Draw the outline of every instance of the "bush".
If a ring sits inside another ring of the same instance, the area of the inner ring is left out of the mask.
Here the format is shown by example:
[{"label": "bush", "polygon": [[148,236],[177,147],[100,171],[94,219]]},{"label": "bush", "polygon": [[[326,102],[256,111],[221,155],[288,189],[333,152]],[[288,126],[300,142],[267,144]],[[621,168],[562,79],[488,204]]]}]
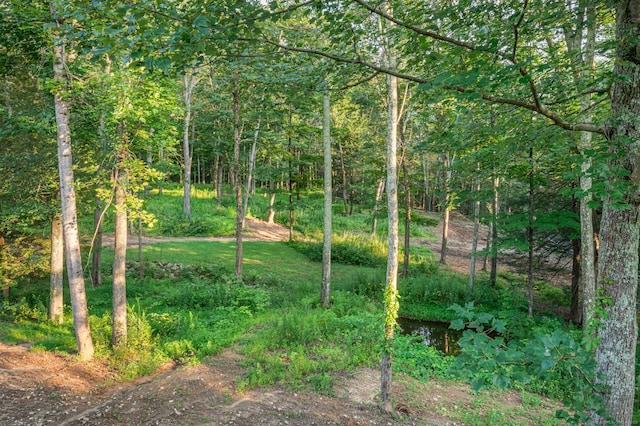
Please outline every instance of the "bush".
[{"label": "bush", "polygon": [[[382,267],[386,265],[387,257],[387,250],[386,243],[379,239],[374,237],[356,235],[347,233],[341,236],[334,237],[332,244],[332,252],[331,254],[332,262],[348,265],[371,267]],[[314,261],[322,262],[322,243],[306,242],[291,242],[290,245]]]}]

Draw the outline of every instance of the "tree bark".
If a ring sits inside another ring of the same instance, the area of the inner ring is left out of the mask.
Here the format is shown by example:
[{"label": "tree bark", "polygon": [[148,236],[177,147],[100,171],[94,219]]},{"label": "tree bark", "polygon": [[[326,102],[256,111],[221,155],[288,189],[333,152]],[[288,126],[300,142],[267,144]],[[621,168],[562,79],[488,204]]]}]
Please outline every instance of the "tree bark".
[{"label": "tree bark", "polygon": [[194,88],[198,82],[198,78],[195,77],[193,71],[187,71],[183,77],[184,91],[183,97],[185,108],[183,142],[184,170],[183,185],[183,212],[186,218],[190,220],[191,214],[191,201],[190,197],[191,181],[192,154],[191,154],[189,133],[191,124],[192,106],[192,93]]},{"label": "tree bark", "polygon": [[50,267],[50,291],[49,314],[49,320],[55,324],[63,324],[63,278],[64,256],[64,245],[62,223],[61,215],[57,214],[51,222],[51,244]]},{"label": "tree bark", "polygon": [[342,144],[338,141],[338,146],[340,154],[340,162],[342,181],[342,196],[344,208],[344,214],[345,216],[349,214],[348,203],[349,199],[348,194],[348,180],[346,171],[344,163],[344,154]]},{"label": "tree bark", "polygon": [[385,188],[385,179],[380,179],[378,183],[376,193],[374,207],[372,213],[372,221],[371,236],[375,236],[377,232],[377,214],[379,210],[379,204],[382,198],[383,193]]},{"label": "tree bark", "polygon": [[401,143],[402,144],[401,165],[403,176],[403,183],[405,194],[405,208],[406,206],[405,215],[404,238],[404,245],[402,275],[403,277],[407,277],[409,273],[410,249],[410,236],[411,214],[411,195],[406,155],[407,157],[406,143],[403,135]]},{"label": "tree bark", "polygon": [[499,215],[499,194],[498,190],[499,186],[499,177],[493,177],[493,188],[492,209],[493,213],[491,235],[490,280],[491,285],[495,288],[497,280],[497,264],[498,252],[497,248],[498,234],[498,228],[497,223]]},{"label": "tree bark", "polygon": [[[68,81],[66,74],[66,53],[64,43],[57,41],[53,45],[54,57],[53,62],[54,80],[57,86],[54,92],[54,99],[57,135],[58,158],[63,230],[65,246],[65,253],[75,332],[79,356],[83,360],[90,360],[94,354],[94,347],[90,332],[84,279],[82,269],[82,262],[77,221],[71,141],[69,121],[69,108],[66,98]],[[59,27],[53,0],[50,0],[51,14]]]},{"label": "tree bark", "polygon": [[[388,74],[387,78],[388,90],[388,120],[387,149],[387,183],[388,223],[388,253],[384,310],[385,318],[381,367],[381,394],[382,408],[387,412],[393,412],[393,407],[391,398],[392,390],[392,349],[397,316],[399,306],[397,294],[398,268],[398,245],[399,240],[398,233],[397,160],[398,103],[398,82],[397,77]],[[387,53],[390,70],[396,68],[396,59],[394,53],[389,49]]]},{"label": "tree bark", "polygon": [[127,312],[126,289],[126,252],[128,235],[127,220],[126,194],[123,180],[125,172],[122,164],[124,160],[123,148],[118,154],[119,158],[114,175],[115,205],[115,240],[113,266],[112,331],[112,346],[118,346],[127,342]]},{"label": "tree bark", "polygon": [[242,226],[245,227],[245,222],[248,206],[248,202],[249,194],[253,185],[254,179],[253,174],[255,165],[257,144],[260,126],[261,119],[259,117],[255,131],[254,136],[254,140],[251,149],[249,160],[249,168],[247,178],[247,182],[244,195],[242,214],[242,218],[243,222]]},{"label": "tree bark", "polygon": [[243,209],[242,186],[240,182],[240,145],[241,141],[240,132],[239,90],[237,86],[237,82],[234,82],[233,95],[233,121],[234,143],[233,173],[235,184],[236,206],[236,247],[235,270],[236,279],[241,282],[243,271]]},{"label": "tree bark", "polygon": [[[638,258],[640,194],[638,190],[640,183],[640,129],[637,125],[637,118],[640,114],[640,53],[636,43],[640,36],[640,0],[630,0],[617,3],[616,37],[618,41],[614,71],[616,78],[611,93],[611,120],[608,135],[614,166],[624,168],[630,175],[612,177],[610,184],[625,183],[630,185],[624,196],[625,208],[615,208],[610,193],[605,202],[602,213],[598,267],[598,282],[604,297],[611,300],[604,307],[608,315],[601,319],[601,326],[598,331],[599,343],[596,349],[596,372],[605,376],[604,381],[599,377],[595,380],[609,388],[602,397],[613,418],[622,426],[631,426],[634,406],[637,333],[637,320]],[[595,422],[604,424],[605,420],[594,415]]]},{"label": "tree bark", "polygon": [[331,286],[331,260],[332,226],[332,158],[331,145],[330,122],[330,99],[327,88],[323,92],[323,128],[324,180],[323,184],[324,204],[322,270],[321,305],[325,308],[329,308],[331,304],[330,290]]},{"label": "tree bark", "polygon": [[528,209],[528,224],[527,231],[528,253],[528,267],[527,282],[528,304],[528,313],[529,317],[533,317],[533,304],[534,300],[533,287],[533,265],[534,257],[533,236],[534,238],[533,227],[534,218],[533,211],[534,187],[534,179],[533,147],[531,146],[529,150],[529,159],[530,163],[529,180]]},{"label": "tree bark", "polygon": [[[476,178],[475,191],[476,199],[473,204],[474,208],[473,213],[473,229],[472,244],[470,264],[469,287],[469,294],[473,293],[475,283],[476,257],[478,241],[479,225],[480,203],[480,184],[478,178]],[[476,172],[480,172],[480,164],[478,163],[476,168]]]},{"label": "tree bark", "polygon": [[450,214],[451,207],[450,204],[450,190],[449,186],[452,172],[451,169],[453,161],[450,158],[448,152],[444,157],[445,161],[444,166],[445,166],[444,177],[444,213],[443,224],[442,239],[440,264],[446,264],[447,245],[448,239],[448,233]]},{"label": "tree bark", "polygon": [[93,287],[97,287],[102,285],[101,263],[102,257],[103,220],[103,210],[102,208],[103,202],[96,196],[96,205],[94,209],[94,237],[92,241],[92,257],[91,280]]}]

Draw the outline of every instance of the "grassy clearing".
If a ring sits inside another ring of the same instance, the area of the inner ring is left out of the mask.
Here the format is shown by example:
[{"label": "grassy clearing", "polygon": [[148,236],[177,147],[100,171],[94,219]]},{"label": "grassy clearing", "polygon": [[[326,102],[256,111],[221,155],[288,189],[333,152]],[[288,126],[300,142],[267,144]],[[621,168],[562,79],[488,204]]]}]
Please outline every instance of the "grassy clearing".
[{"label": "grassy clearing", "polygon": [[[336,216],[332,273],[332,308],[328,310],[318,308],[321,274],[321,246],[312,240],[292,243],[244,242],[244,281],[239,283],[233,275],[235,244],[230,242],[165,242],[142,247],[146,278],[138,279],[134,273],[128,278],[129,322],[129,342],[125,347],[114,349],[110,346],[111,328],[111,291],[109,279],[112,250],[104,250],[103,266],[105,285],[87,289],[91,325],[98,357],[108,361],[124,381],[151,372],[167,361],[185,364],[197,363],[230,345],[245,355],[246,375],[237,379],[240,390],[275,383],[293,389],[310,389],[331,395],[336,376],[363,366],[374,367],[379,363],[383,291],[386,265],[386,245],[384,239],[367,236],[371,224],[365,213],[348,217]],[[511,338],[527,338],[533,331],[546,332],[560,327],[557,322],[526,318],[526,304],[521,296],[523,281],[519,276],[501,274],[497,288],[491,288],[484,277],[478,280],[474,294],[468,294],[467,278],[441,269],[430,250],[412,246],[411,275],[400,280],[401,314],[414,318],[453,320],[456,314],[448,306],[476,300],[477,310],[496,313],[499,319],[508,323]],[[69,354],[76,350],[68,300],[64,326],[54,326],[46,321],[48,282],[36,280],[16,286],[11,301],[4,301],[0,307],[0,339],[14,343],[31,342],[33,350],[49,350]],[[213,193],[205,188],[196,188],[192,202],[194,219],[187,221],[181,217],[182,204],[180,188],[164,188],[163,196],[152,194],[147,201],[147,209],[155,213],[158,222],[147,233],[158,235],[230,235],[234,219],[231,199],[223,200],[223,208],[217,208]],[[454,358],[448,357],[410,336],[398,335],[395,340],[394,369],[418,381],[453,380]],[[473,409],[461,408],[455,418],[466,424],[493,424],[499,418],[506,421],[500,407],[478,402],[482,414],[473,415]],[[297,233],[307,236],[319,236],[320,208],[295,211]],[[416,213],[411,234],[430,239],[435,222],[432,216]],[[539,298],[555,304],[562,302],[562,293],[540,282]],[[562,382],[559,378],[552,386],[541,382],[533,383],[537,390],[562,397]],[[255,197],[251,206],[252,215],[260,217],[266,213],[266,199]],[[167,271],[160,264],[180,264],[180,269]],[[279,211],[285,212],[286,198],[280,193]],[[128,259],[137,259],[137,248],[128,251]],[[532,424],[550,424],[542,416]],[[310,203],[321,199],[310,194]]]}]

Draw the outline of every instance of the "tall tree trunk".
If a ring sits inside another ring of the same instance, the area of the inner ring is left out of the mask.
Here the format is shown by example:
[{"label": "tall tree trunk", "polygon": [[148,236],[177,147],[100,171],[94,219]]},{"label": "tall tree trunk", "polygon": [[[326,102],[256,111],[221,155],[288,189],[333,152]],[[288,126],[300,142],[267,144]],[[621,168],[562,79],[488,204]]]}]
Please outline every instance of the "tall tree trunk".
[{"label": "tall tree trunk", "polygon": [[382,198],[382,195],[384,191],[385,185],[385,179],[380,179],[378,183],[376,193],[374,207],[372,213],[372,221],[371,236],[375,236],[377,232],[377,214],[379,210],[379,204]]},{"label": "tall tree trunk", "polygon": [[444,179],[444,211],[443,226],[442,237],[441,254],[440,263],[446,264],[446,260],[448,236],[450,213],[451,208],[450,204],[450,189],[449,187],[452,173],[451,168],[453,162],[448,153],[444,157],[445,174]]},{"label": "tall tree trunk", "polygon": [[411,214],[411,196],[409,178],[408,174],[406,144],[404,140],[404,131],[401,140],[402,147],[401,150],[401,165],[403,176],[403,183],[405,195],[405,208],[406,206],[405,215],[404,238],[404,246],[403,261],[402,276],[407,277],[409,273],[410,249],[410,236]]},{"label": "tall tree trunk", "polygon": [[[66,72],[66,53],[64,43],[55,40],[53,48],[54,52],[53,68],[56,87],[54,91],[54,98],[57,135],[58,158],[63,230],[65,245],[65,254],[76,338],[80,359],[87,360],[92,359],[94,352],[94,347],[90,332],[84,279],[82,269],[82,263],[76,211],[76,197],[75,193],[70,129],[69,124],[69,108],[65,98],[68,84]],[[53,0],[50,0],[50,6],[51,14],[59,28]]]},{"label": "tall tree trunk", "polygon": [[580,289],[581,291],[580,282],[580,245],[581,247],[580,239],[572,239],[572,269],[571,292],[571,301],[569,319],[576,325],[582,324],[582,313],[580,301]]},{"label": "tall tree trunk", "polygon": [[499,194],[498,190],[499,186],[499,177],[493,177],[493,187],[492,210],[493,215],[492,222],[491,235],[490,280],[491,285],[495,287],[497,280],[497,265],[498,251],[497,247],[498,237],[498,228],[497,223],[499,215]]},{"label": "tall tree trunk", "polygon": [[114,174],[115,208],[115,238],[113,267],[112,330],[112,346],[118,346],[127,342],[127,310],[126,287],[126,253],[128,236],[127,205],[126,207],[125,176],[124,164],[126,157],[126,148],[120,148],[118,155],[118,160]]},{"label": "tall tree trunk", "polygon": [[261,119],[259,118],[255,131],[254,136],[254,140],[251,149],[249,160],[249,166],[247,180],[247,185],[246,185],[243,203],[242,218],[243,222],[242,226],[245,227],[245,220],[247,212],[248,206],[248,202],[249,194],[253,185],[254,178],[253,175],[255,165],[257,144],[260,126]]},{"label": "tall tree trunk", "polygon": [[275,189],[275,184],[273,180],[270,180],[269,185],[270,186],[269,203],[268,210],[267,223],[274,223],[275,214],[275,210],[274,207],[276,194]]},{"label": "tall tree trunk", "polygon": [[429,161],[424,153],[422,156],[422,161],[424,177],[424,198],[425,196],[424,207],[425,211],[431,211],[431,204],[429,188]]},{"label": "tall tree trunk", "polygon": [[95,201],[96,205],[94,209],[94,237],[92,241],[92,257],[91,280],[93,287],[97,287],[102,285],[102,279],[101,268],[102,258],[103,220],[103,201],[96,197]]},{"label": "tall tree trunk", "polygon": [[240,145],[241,141],[240,132],[239,90],[237,86],[237,82],[234,82],[233,95],[233,121],[234,143],[233,173],[235,184],[236,206],[236,247],[235,270],[236,279],[241,282],[243,271],[243,209],[242,186],[240,182]]},{"label": "tall tree trunk", "polygon": [[220,159],[220,155],[218,153],[216,156],[216,176],[215,180],[216,184],[216,205],[219,209],[221,206],[221,202],[223,194],[223,170]]},{"label": "tall tree trunk", "polygon": [[527,230],[528,252],[528,274],[527,279],[528,289],[528,313],[529,317],[533,317],[533,304],[534,300],[533,287],[533,257],[534,251],[533,242],[533,228],[534,216],[533,212],[534,186],[534,179],[533,147],[531,146],[529,150],[529,159],[530,163],[529,180],[528,209],[528,225]]},{"label": "tall tree trunk", "polygon": [[[470,264],[469,287],[469,293],[472,294],[474,289],[475,281],[476,259],[478,240],[479,226],[480,204],[480,187],[479,178],[476,178],[475,191],[476,199],[473,204],[473,229],[472,244]],[[476,168],[476,172],[479,173],[480,169],[480,164],[478,163]]]},{"label": "tall tree trunk", "polygon": [[[603,397],[606,406],[615,420],[622,426],[631,425],[634,405],[637,332],[638,257],[640,200],[640,183],[640,129],[637,125],[637,119],[640,115],[640,52],[636,43],[640,36],[640,0],[629,0],[616,3],[616,17],[617,59],[614,66],[615,82],[611,91],[611,126],[608,131],[613,169],[620,167],[627,172],[629,176],[613,176],[611,186],[621,182],[630,184],[629,190],[625,192],[623,201],[629,205],[624,208],[616,208],[609,193],[603,207],[600,234],[600,248],[598,260],[598,281],[604,295],[611,303],[604,303],[607,316],[600,319],[601,325],[598,331],[599,343],[596,349],[596,365],[597,381],[608,388]],[[604,424],[604,419],[594,417],[597,422]]]},{"label": "tall tree trunk", "polygon": [[[388,90],[388,123],[387,146],[387,183],[388,221],[388,254],[384,303],[385,320],[382,350],[381,371],[381,392],[382,408],[387,412],[393,412],[393,407],[391,398],[392,392],[392,349],[399,305],[397,292],[398,270],[398,207],[397,184],[397,142],[398,120],[398,82],[397,77],[388,74],[387,78]],[[387,56],[388,54],[389,69],[396,70],[396,60],[395,55],[388,46]]]},{"label": "tall tree trunk", "polygon": [[193,71],[187,71],[183,77],[184,91],[183,97],[185,108],[183,142],[184,171],[183,184],[183,213],[188,220],[191,216],[191,201],[190,197],[191,181],[191,174],[192,152],[190,146],[190,140],[189,133],[191,124],[192,106],[192,93],[195,86],[198,82],[198,78],[195,77]]},{"label": "tall tree trunk", "polygon": [[324,180],[323,184],[324,204],[323,238],[322,269],[321,306],[329,308],[331,304],[330,291],[331,285],[331,265],[332,221],[332,161],[330,123],[330,99],[327,88],[323,92],[323,126]]},{"label": "tall tree trunk", "polygon": [[338,146],[340,154],[340,162],[342,181],[342,196],[344,207],[344,214],[347,215],[349,214],[348,203],[349,199],[348,194],[348,180],[344,162],[344,154],[342,144],[338,141]]},{"label": "tall tree trunk", "polygon": [[63,278],[64,256],[64,244],[61,214],[56,214],[51,223],[51,244],[50,267],[50,291],[49,314],[49,320],[55,324],[63,324]]}]

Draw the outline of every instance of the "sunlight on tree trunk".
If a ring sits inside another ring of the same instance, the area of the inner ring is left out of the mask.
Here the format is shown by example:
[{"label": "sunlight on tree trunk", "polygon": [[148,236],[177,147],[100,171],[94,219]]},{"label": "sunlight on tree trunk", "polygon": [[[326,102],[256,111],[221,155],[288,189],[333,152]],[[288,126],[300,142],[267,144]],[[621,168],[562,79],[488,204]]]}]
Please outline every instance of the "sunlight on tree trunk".
[{"label": "sunlight on tree trunk", "polygon": [[60,214],[56,214],[51,223],[51,244],[50,267],[50,292],[49,315],[49,320],[55,324],[63,324],[63,308],[64,304],[63,297],[63,278],[64,256],[64,247],[62,223]]},{"label": "sunlight on tree trunk", "polygon": [[126,290],[126,254],[128,234],[127,225],[127,214],[125,185],[123,181],[125,178],[124,174],[125,148],[122,148],[118,154],[118,163],[114,172],[115,210],[115,240],[113,266],[112,337],[112,345],[118,346],[127,342],[127,313]]},{"label": "sunlight on tree trunk", "polygon": [[[56,84],[54,91],[54,99],[57,134],[58,159],[63,230],[65,246],[65,254],[76,338],[79,356],[83,360],[90,360],[94,354],[94,347],[90,332],[84,279],[82,269],[82,263],[76,211],[76,196],[75,192],[69,119],[69,107],[65,98],[68,82],[66,71],[66,53],[64,44],[57,40],[53,46],[54,57],[53,62],[54,80]],[[50,7],[51,14],[58,27],[54,2],[50,0]]]},{"label": "sunlight on tree trunk", "polygon": [[[469,285],[469,294],[473,293],[475,282],[475,275],[476,267],[478,238],[479,228],[480,204],[480,187],[479,178],[476,176],[476,182],[474,186],[475,196],[476,198],[473,203],[473,230],[471,254],[470,264]],[[480,169],[480,164],[477,162],[476,171],[479,175]]]},{"label": "sunlight on tree trunk", "polygon": [[183,77],[184,92],[183,97],[185,109],[183,136],[183,155],[184,159],[183,194],[183,213],[188,220],[191,216],[191,201],[190,197],[191,183],[191,164],[192,162],[189,133],[191,125],[192,113],[192,96],[193,90],[199,81],[199,78],[195,77],[193,70],[188,70]]}]

